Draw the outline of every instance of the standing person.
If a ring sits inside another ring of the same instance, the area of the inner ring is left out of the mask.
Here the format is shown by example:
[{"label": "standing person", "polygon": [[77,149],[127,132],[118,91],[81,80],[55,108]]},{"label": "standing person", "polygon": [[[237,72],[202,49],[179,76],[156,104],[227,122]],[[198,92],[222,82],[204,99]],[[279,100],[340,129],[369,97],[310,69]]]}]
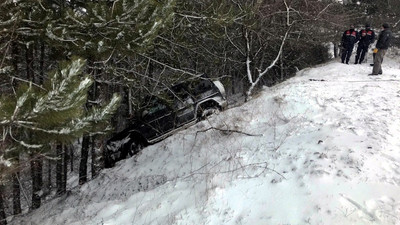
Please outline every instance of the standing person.
[{"label": "standing person", "polygon": [[380,32],[376,46],[377,51],[374,60],[374,64],[372,73],[369,75],[378,75],[383,73],[381,65],[386,52],[390,45],[391,44],[392,34],[391,30],[389,29],[389,25],[385,22],[382,26],[382,31]]},{"label": "standing person", "polygon": [[348,63],[353,50],[354,46],[358,39],[358,33],[355,31],[354,26],[355,25],[350,25],[350,29],[345,31],[343,34],[341,42],[341,47],[342,45],[343,50],[341,58],[342,63],[346,62],[347,65]]},{"label": "standing person", "polygon": [[363,29],[359,32],[358,37],[358,44],[357,51],[355,59],[355,64],[360,64],[363,62],[365,55],[368,50],[370,44],[373,43],[373,42],[375,38],[375,34],[373,30],[371,29],[369,24],[366,24],[365,29]]}]

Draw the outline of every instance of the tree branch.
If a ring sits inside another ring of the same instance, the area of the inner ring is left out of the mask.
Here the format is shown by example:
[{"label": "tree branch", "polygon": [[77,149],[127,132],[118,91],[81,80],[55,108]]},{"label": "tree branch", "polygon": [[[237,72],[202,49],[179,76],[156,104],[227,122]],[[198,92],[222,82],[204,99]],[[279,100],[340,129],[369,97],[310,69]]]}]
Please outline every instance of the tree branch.
[{"label": "tree branch", "polygon": [[196,137],[198,133],[201,133],[206,132],[210,130],[215,130],[223,132],[225,134],[237,133],[242,134],[249,136],[258,136],[260,137],[264,135],[262,134],[252,134],[244,132],[239,130],[225,129],[218,128],[214,127],[210,127],[204,130],[198,131],[196,133]]}]

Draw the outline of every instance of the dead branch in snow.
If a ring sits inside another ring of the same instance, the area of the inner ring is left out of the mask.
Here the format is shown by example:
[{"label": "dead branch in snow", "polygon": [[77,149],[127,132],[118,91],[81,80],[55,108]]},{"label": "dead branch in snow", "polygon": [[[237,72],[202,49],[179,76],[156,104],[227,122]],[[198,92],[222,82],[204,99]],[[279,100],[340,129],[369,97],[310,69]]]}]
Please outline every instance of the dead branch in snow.
[{"label": "dead branch in snow", "polygon": [[239,130],[227,129],[223,129],[214,127],[210,127],[204,130],[198,131],[196,133],[196,137],[198,133],[201,133],[206,132],[210,130],[215,130],[223,132],[225,134],[230,135],[232,133],[236,133],[243,134],[249,136],[258,136],[260,137],[264,135],[260,134],[253,134],[247,133]]},{"label": "dead branch in snow", "polygon": [[[243,177],[243,179],[249,179],[258,177],[267,170],[271,171],[275,173],[281,177],[286,180],[287,178],[277,171],[268,167],[268,166],[267,162],[251,163],[250,164],[242,165],[240,167],[228,170],[212,172],[211,171],[201,172],[200,171],[204,169],[206,167],[210,165],[210,161],[208,163],[195,170],[191,173],[185,176],[179,178],[186,179],[195,175],[204,175],[217,174],[221,174],[232,173],[242,169],[243,170],[244,170],[249,167],[260,167],[264,169],[259,173],[253,176],[248,175],[247,177]],[[211,168],[213,168],[220,164],[227,159],[223,159],[212,166]],[[175,179],[170,180],[171,181]]]}]

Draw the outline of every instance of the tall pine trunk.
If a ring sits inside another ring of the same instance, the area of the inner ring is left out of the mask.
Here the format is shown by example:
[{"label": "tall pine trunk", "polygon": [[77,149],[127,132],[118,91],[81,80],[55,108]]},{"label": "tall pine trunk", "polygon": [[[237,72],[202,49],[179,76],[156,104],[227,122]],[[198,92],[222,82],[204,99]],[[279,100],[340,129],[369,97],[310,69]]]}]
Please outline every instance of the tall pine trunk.
[{"label": "tall pine trunk", "polygon": [[[81,185],[87,182],[88,162],[89,155],[90,141],[90,136],[86,135],[82,138],[81,156],[79,170],[79,184]],[[95,101],[96,97],[96,89],[97,87],[96,82],[94,82],[88,93],[88,100],[86,104],[87,109],[89,109],[92,107],[92,103],[89,102],[89,100]],[[96,70],[91,69],[90,73],[95,77],[97,72]],[[88,63],[89,67],[93,64],[91,60],[89,58]]]},{"label": "tall pine trunk", "polygon": [[19,180],[20,174],[18,171],[12,174],[13,189],[13,214],[16,215],[20,214],[22,212],[21,207],[21,189]]},{"label": "tall pine trunk", "polygon": [[[39,155],[31,154],[31,162],[30,160],[31,168],[32,190],[32,202],[31,209],[33,210],[39,208],[41,204],[42,189],[43,185],[42,175],[42,160]],[[26,76],[29,81],[35,82],[34,65],[34,46],[32,45],[27,45],[25,49]]]},{"label": "tall pine trunk", "polygon": [[97,172],[99,167],[98,165],[97,154],[96,146],[97,148],[96,141],[96,140],[94,136],[92,137],[91,148],[91,177],[93,178],[97,176]]},{"label": "tall pine trunk", "polygon": [[39,64],[40,68],[39,67],[40,71],[40,75],[38,80],[39,84],[43,84],[44,80],[44,67],[45,51],[45,43],[42,41],[41,40],[40,47],[40,60]]},{"label": "tall pine trunk", "polygon": [[4,187],[2,183],[0,183],[0,225],[6,225],[7,223],[5,211],[4,204],[4,197],[3,199],[4,191]]},{"label": "tall pine trunk", "polygon": [[[21,213],[21,189],[19,179],[20,174],[19,171],[19,152],[15,157],[15,163],[17,167],[18,168],[16,172],[12,174],[12,179],[13,185],[12,183],[13,189],[13,214],[16,215]],[[16,42],[12,42],[12,55],[13,65],[15,73],[19,75],[18,60],[19,54],[19,50],[18,46]]]},{"label": "tall pine trunk", "polygon": [[65,146],[64,145],[63,152],[63,177],[62,181],[63,193],[65,193],[67,188],[67,174],[68,158],[68,153],[69,147]]},{"label": "tall pine trunk", "polygon": [[26,79],[30,81],[34,82],[34,72],[33,65],[34,67],[33,56],[33,47],[31,46],[27,47],[26,48],[25,56],[26,68]]},{"label": "tall pine trunk", "polygon": [[70,171],[73,172],[74,168],[73,169],[74,165],[74,148],[72,147],[71,146],[69,155],[70,159]]},{"label": "tall pine trunk", "polygon": [[33,210],[39,208],[41,204],[41,193],[43,184],[42,177],[42,160],[39,156],[35,155],[32,155],[31,160],[31,168],[32,188],[32,202],[31,209]]},{"label": "tall pine trunk", "polygon": [[90,137],[88,136],[84,136],[82,140],[81,156],[79,170],[79,184],[81,185],[87,182],[87,169],[88,159],[89,149]]},{"label": "tall pine trunk", "polygon": [[64,167],[65,162],[63,162],[64,160],[64,152],[65,150],[63,145],[61,144],[57,144],[56,151],[57,158],[56,165],[56,180],[57,194],[60,195],[64,194],[66,191],[66,183],[64,182],[65,178]]},{"label": "tall pine trunk", "polygon": [[47,162],[47,173],[46,177],[47,179],[45,183],[46,194],[47,196],[50,192],[51,194],[52,184],[52,159],[48,159]]}]

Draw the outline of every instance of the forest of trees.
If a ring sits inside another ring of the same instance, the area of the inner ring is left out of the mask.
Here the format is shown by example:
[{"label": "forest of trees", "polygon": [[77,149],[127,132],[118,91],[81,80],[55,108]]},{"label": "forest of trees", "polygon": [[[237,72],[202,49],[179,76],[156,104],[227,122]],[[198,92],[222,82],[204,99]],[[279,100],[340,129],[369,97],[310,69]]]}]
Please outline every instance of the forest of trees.
[{"label": "forest of trees", "polygon": [[290,78],[296,71],[328,61],[330,45],[337,46],[344,31],[351,23],[362,29],[367,21],[378,32],[383,21],[389,23],[398,35],[400,18],[400,0],[361,0],[357,1],[317,0],[149,0],[3,0],[0,4],[0,124],[2,131],[0,135],[0,224],[6,224],[8,215],[16,215],[36,209],[46,200],[66,194],[68,174],[77,171],[80,186],[92,178],[103,168],[102,156],[104,143],[113,133],[121,130],[125,127],[127,119],[133,116],[146,95],[155,93],[159,88],[168,87],[179,81],[203,74],[220,79],[226,87],[228,96],[240,95],[247,99],[264,86],[271,86]]}]

